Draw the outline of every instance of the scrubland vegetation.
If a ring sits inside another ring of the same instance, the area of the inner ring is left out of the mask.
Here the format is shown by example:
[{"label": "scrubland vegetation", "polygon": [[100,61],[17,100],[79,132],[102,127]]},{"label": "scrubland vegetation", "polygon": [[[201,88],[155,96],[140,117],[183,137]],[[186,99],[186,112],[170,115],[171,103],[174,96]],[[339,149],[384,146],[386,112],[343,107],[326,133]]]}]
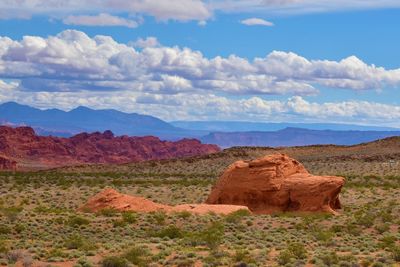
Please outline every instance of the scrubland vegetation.
[{"label": "scrubland vegetation", "polygon": [[[0,173],[0,265],[11,266],[17,262],[23,266],[71,266],[285,266],[399,266],[400,260],[400,177],[389,171],[384,175],[374,170],[383,162],[362,162],[363,172],[351,172],[344,168],[346,161],[330,161],[303,160],[310,172],[346,176],[347,182],[341,196],[343,207],[340,217],[321,214],[279,214],[252,216],[243,210],[227,216],[211,214],[199,216],[184,212],[176,214],[119,212],[105,210],[96,214],[75,211],[90,197],[106,187],[112,187],[124,193],[139,195],[157,202],[169,204],[200,203],[206,199],[219,173],[229,164],[239,158],[256,157],[254,152],[245,154],[238,151],[234,154],[211,157],[110,166],[79,167],[35,173]],[[353,161],[347,164],[357,164]]]}]

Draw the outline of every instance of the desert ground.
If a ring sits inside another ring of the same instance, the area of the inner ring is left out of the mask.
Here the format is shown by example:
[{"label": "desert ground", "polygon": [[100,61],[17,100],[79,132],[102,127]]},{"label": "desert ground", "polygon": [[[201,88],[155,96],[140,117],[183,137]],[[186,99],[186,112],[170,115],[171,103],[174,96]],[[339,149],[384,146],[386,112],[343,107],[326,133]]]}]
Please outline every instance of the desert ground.
[{"label": "desert ground", "polygon": [[[284,148],[233,148],[207,156],[117,165],[86,165],[35,172],[0,172],[0,265],[9,266],[218,266],[400,266],[400,141],[397,137],[382,141],[350,147],[319,146]],[[225,216],[213,214],[196,215],[186,212],[168,214],[160,212],[149,213],[119,212],[107,210],[94,214],[76,211],[89,198],[105,188],[111,187],[123,193],[145,197],[159,203],[169,204],[204,203],[221,171],[237,160],[252,159],[273,153],[285,153],[301,162],[313,174],[344,176],[347,180],[341,194],[342,209],[339,215],[282,213],[267,215],[252,215],[241,211]]]}]

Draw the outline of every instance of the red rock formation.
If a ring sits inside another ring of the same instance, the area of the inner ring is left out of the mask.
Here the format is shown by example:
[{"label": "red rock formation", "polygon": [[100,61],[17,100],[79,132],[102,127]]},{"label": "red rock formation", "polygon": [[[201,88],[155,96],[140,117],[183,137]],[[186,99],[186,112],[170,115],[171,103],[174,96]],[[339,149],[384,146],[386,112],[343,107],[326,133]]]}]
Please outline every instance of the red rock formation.
[{"label": "red rock formation", "polygon": [[13,128],[5,126],[0,126],[0,154],[17,162],[19,167],[26,168],[44,168],[55,167],[86,163],[124,163],[148,160],[154,160],[201,155],[217,152],[220,150],[218,146],[201,144],[197,139],[184,139],[176,142],[162,141],[159,138],[150,136],[144,137],[130,137],[126,136],[114,137],[113,133],[109,131],[102,133],[97,132],[92,134],[82,133],[69,138],[37,136],[32,128],[28,127]]},{"label": "red rock formation", "polygon": [[157,211],[172,212],[177,212],[188,211],[197,214],[205,214],[212,212],[219,214],[228,214],[242,209],[248,210],[248,208],[243,206],[229,205],[218,205],[196,204],[186,204],[175,206],[170,206],[156,203],[144,198],[122,194],[112,189],[106,189],[89,199],[86,204],[79,208],[80,211],[91,212],[98,212],[105,209],[113,209],[119,211],[151,212]]},{"label": "red rock formation", "polygon": [[343,177],[327,176],[314,176],[308,173],[304,166],[297,161],[282,154],[268,156],[251,161],[238,161],[228,167],[219,179],[213,189],[206,203],[211,204],[224,204],[243,205],[248,207],[253,212],[259,214],[267,214],[277,212],[289,211],[310,212],[323,212],[336,213],[335,209],[340,209],[339,193],[345,181]]},{"label": "red rock formation", "polygon": [[14,161],[2,156],[0,156],[0,170],[16,170],[17,168],[17,163]]}]

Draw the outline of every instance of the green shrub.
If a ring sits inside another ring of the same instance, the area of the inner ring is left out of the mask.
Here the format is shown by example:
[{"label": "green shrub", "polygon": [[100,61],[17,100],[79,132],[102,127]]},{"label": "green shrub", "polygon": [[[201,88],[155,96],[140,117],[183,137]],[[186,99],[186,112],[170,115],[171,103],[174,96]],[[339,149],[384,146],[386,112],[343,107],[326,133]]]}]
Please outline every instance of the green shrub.
[{"label": "green shrub", "polygon": [[392,256],[394,260],[394,261],[399,262],[400,262],[400,246],[396,246],[392,248]]},{"label": "green shrub", "polygon": [[202,241],[211,249],[213,250],[215,249],[223,242],[224,234],[225,229],[223,224],[220,222],[214,222],[213,224],[199,234]]},{"label": "green shrub", "polygon": [[171,239],[174,239],[183,237],[183,233],[182,233],[181,229],[174,225],[171,225],[153,234],[153,236],[159,237],[162,238],[167,237]]},{"label": "green shrub", "polygon": [[8,226],[4,225],[0,225],[0,234],[4,235],[12,233],[11,232],[11,228]]},{"label": "green shrub", "polygon": [[192,216],[192,213],[188,211],[180,211],[182,212],[177,212],[176,215],[177,217],[183,219],[187,219]]},{"label": "green shrub", "polygon": [[86,225],[90,224],[90,220],[86,218],[78,216],[74,216],[70,217],[66,223],[68,223],[66,224],[72,227],[76,227],[79,226]]},{"label": "green shrub", "polygon": [[148,262],[149,264],[149,259],[150,253],[146,248],[140,247],[133,247],[123,254],[123,258],[130,262],[131,263],[138,266],[147,266]]},{"label": "green shrub", "polygon": [[278,256],[277,260],[280,265],[285,265],[291,262],[292,259],[302,260],[307,258],[307,251],[305,247],[302,243],[290,243],[285,250],[281,251],[279,255]]},{"label": "green shrub", "polygon": [[93,265],[87,258],[83,257],[81,258],[79,258],[75,266],[73,267],[92,267]]},{"label": "green shrub", "polygon": [[68,249],[78,249],[82,251],[90,251],[96,249],[96,245],[91,242],[85,238],[79,235],[73,235],[65,241],[65,247]]},{"label": "green shrub", "polygon": [[158,225],[162,225],[165,224],[166,220],[166,216],[167,217],[165,212],[159,211],[160,212],[156,212],[153,214],[153,218]]},{"label": "green shrub", "polygon": [[5,254],[7,253],[9,249],[5,241],[4,240],[0,240],[0,254]]},{"label": "green shrub", "polygon": [[380,223],[382,224],[379,224],[374,227],[377,232],[381,234],[388,231],[390,229],[390,225],[385,223]]},{"label": "green shrub", "polygon": [[339,263],[339,258],[336,252],[332,251],[320,256],[319,257],[326,266],[331,266],[336,264]]},{"label": "green shrub", "polygon": [[125,212],[123,212],[122,215],[123,221],[127,223],[133,223],[137,222],[137,214],[133,212],[127,211]]},{"label": "green shrub", "polygon": [[113,222],[113,226],[114,228],[119,227],[125,227],[127,224],[128,223],[123,220],[114,220]]},{"label": "green shrub", "polygon": [[380,240],[381,242],[380,246],[383,248],[390,248],[394,246],[397,240],[397,238],[395,236],[391,235],[386,235]]},{"label": "green shrub", "polygon": [[277,258],[277,261],[279,265],[286,265],[290,263],[293,257],[293,256],[290,251],[286,250],[284,250],[280,252]]},{"label": "green shrub", "polygon": [[99,214],[106,217],[112,217],[119,213],[116,209],[110,208],[106,208],[108,209],[103,209],[97,213]]},{"label": "green shrub", "polygon": [[335,235],[334,233],[328,230],[324,230],[320,229],[322,230],[318,230],[313,233],[314,237],[319,241],[326,242],[330,241]]},{"label": "green shrub", "polygon": [[237,223],[241,221],[243,217],[249,216],[251,213],[247,210],[243,209],[231,213],[226,216],[225,219],[228,223]]},{"label": "green shrub", "polygon": [[249,264],[250,263],[256,263],[255,259],[253,258],[252,257],[248,250],[244,250],[242,249],[240,250],[236,250],[235,255],[234,253],[234,258],[233,258],[235,263]]},{"label": "green shrub", "polygon": [[14,222],[18,217],[21,212],[22,212],[23,208],[21,207],[8,207],[6,208],[1,208],[0,210],[6,218],[12,222]]},{"label": "green shrub", "polygon": [[104,258],[102,262],[101,261],[101,266],[104,267],[129,267],[129,264],[127,260],[123,258],[116,256],[112,256]]}]

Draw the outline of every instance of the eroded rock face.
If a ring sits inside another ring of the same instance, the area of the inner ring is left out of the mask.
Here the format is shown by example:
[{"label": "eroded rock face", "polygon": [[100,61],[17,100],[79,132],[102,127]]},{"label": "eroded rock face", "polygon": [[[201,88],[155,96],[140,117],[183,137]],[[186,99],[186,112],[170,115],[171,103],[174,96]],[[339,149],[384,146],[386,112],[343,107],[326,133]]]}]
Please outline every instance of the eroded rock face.
[{"label": "eroded rock face", "polygon": [[18,167],[25,168],[34,168],[41,169],[65,166],[88,163],[124,163],[148,160],[154,160],[203,155],[213,153],[220,151],[219,146],[203,144],[199,141],[195,139],[184,139],[175,142],[163,141],[156,137],[151,136],[141,137],[131,137],[125,136],[115,137],[111,131],[91,133],[82,133],[69,138],[63,138],[48,136],[37,136],[31,127],[21,127],[15,128],[4,126],[0,126],[0,154],[9,159],[18,162]]},{"label": "eroded rock face", "polygon": [[248,210],[248,207],[233,205],[218,205],[196,204],[185,204],[176,206],[172,206],[156,203],[150,200],[141,197],[122,194],[113,189],[109,188],[102,191],[88,200],[88,202],[79,209],[80,211],[93,212],[98,212],[105,209],[111,209],[119,211],[149,212],[161,211],[170,213],[171,212],[177,212],[188,211],[197,214],[205,214],[212,212],[219,214],[228,214],[242,209]]},{"label": "eroded rock face", "polygon": [[16,170],[17,168],[17,163],[14,161],[2,156],[0,156],[0,170]]},{"label": "eroded rock face", "polygon": [[251,161],[239,161],[229,166],[218,180],[206,202],[208,204],[222,204],[243,205],[248,207],[253,213],[260,214],[268,214],[276,212],[292,211],[307,212],[327,212],[335,214],[335,210],[340,208],[339,194],[345,182],[345,178],[333,176],[315,176],[310,174],[301,163],[283,154],[275,154]]}]

